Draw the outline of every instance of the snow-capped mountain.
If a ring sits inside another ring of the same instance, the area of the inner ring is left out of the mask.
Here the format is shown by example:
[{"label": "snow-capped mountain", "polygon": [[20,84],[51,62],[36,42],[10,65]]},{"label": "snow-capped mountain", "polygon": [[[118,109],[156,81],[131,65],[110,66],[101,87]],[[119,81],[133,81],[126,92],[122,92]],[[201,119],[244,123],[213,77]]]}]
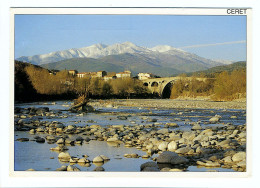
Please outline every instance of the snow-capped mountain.
[{"label": "snow-capped mountain", "polygon": [[30,56],[23,56],[17,59],[18,60],[28,62],[39,65],[44,64],[50,63],[72,58],[82,58],[86,57],[91,58],[98,58],[103,57],[109,55],[115,55],[127,53],[148,53],[153,51],[149,49],[148,48],[136,46],[136,45],[130,42],[125,42],[123,43],[117,43],[109,46],[102,44],[96,44],[91,46],[75,49],[76,48],[61,51],[53,52],[46,54]]},{"label": "snow-capped mountain", "polygon": [[167,45],[160,45],[150,48],[138,46],[130,42],[125,42],[123,43],[118,43],[111,45],[97,44],[81,48],[76,48],[39,55],[25,57],[25,56],[19,58],[16,60],[32,63],[50,69],[76,69],[79,71],[103,70],[108,69],[105,71],[113,71],[113,69],[123,70],[127,68],[135,72],[145,71],[143,72],[152,72],[161,75],[170,75],[174,72],[190,72],[204,70],[219,65],[223,65],[223,63],[219,61],[210,60],[174,47]]}]

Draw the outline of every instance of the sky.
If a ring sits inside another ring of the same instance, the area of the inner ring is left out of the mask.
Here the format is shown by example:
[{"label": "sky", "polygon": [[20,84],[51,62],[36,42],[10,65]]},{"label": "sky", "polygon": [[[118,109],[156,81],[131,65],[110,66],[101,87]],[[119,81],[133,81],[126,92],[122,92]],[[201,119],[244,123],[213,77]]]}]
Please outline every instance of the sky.
[{"label": "sky", "polygon": [[241,61],[246,60],[246,16],[188,16],[166,15],[15,15],[15,58],[22,56],[29,56],[43,54],[67,49],[84,47],[99,43],[110,45],[116,43],[120,43],[129,41],[139,46],[148,47],[153,47],[157,45],[169,45],[198,55],[210,59],[220,59],[236,61]]}]

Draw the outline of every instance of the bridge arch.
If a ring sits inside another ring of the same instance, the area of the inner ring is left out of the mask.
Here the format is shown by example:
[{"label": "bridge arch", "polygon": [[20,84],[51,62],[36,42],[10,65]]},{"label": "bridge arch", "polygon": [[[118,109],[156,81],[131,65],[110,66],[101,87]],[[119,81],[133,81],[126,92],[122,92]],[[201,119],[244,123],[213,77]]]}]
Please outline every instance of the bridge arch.
[{"label": "bridge arch", "polygon": [[167,83],[166,84],[162,90],[161,97],[164,98],[170,98],[171,94],[172,87],[174,83],[175,82],[171,81]]},{"label": "bridge arch", "polygon": [[159,83],[158,85],[158,82],[152,82],[151,87],[158,87]]},{"label": "bridge arch", "polygon": [[[170,98],[172,87],[176,81],[181,79],[190,80],[193,78],[189,77],[184,78],[180,77],[165,77],[163,78],[153,78],[145,80],[142,80],[143,84],[149,89],[151,93],[158,93],[159,96],[163,98]],[[200,81],[204,81],[208,79],[206,78],[195,78]]]}]

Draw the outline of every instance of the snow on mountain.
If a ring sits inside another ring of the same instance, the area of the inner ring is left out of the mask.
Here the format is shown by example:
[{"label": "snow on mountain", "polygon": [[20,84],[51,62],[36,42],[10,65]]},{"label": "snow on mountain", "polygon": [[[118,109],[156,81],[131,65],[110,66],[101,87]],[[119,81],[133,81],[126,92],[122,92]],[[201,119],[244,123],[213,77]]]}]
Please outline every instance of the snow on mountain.
[{"label": "snow on mountain", "polygon": [[186,52],[180,49],[178,49],[168,45],[162,45],[156,46],[152,48],[149,48],[138,46],[130,42],[125,42],[123,43],[118,43],[110,45],[99,44],[95,44],[90,46],[76,49],[76,48],[61,51],[53,52],[46,54],[30,56],[23,56],[17,59],[17,60],[21,61],[30,62],[38,65],[50,63],[73,58],[99,58],[104,57],[110,55],[117,55],[126,53],[135,54],[142,54],[150,58],[157,59],[157,57],[162,56],[173,57],[173,56],[177,57],[191,61],[193,60],[200,61],[203,63],[208,64],[216,62],[214,61],[203,58],[191,53]]},{"label": "snow on mountain", "polygon": [[181,52],[185,53],[186,52],[180,49],[178,49],[168,45],[159,45],[157,46],[156,46],[152,48],[150,48],[150,50],[160,52],[177,51]]},{"label": "snow on mountain", "polygon": [[229,60],[215,59],[213,60],[216,62],[217,62],[227,65],[234,63],[234,61]]}]

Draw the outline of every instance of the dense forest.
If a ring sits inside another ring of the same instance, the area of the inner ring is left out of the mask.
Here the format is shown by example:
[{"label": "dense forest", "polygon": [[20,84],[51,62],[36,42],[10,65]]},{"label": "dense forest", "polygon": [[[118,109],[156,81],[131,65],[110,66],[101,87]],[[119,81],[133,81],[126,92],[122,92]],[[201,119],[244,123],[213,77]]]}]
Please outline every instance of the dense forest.
[{"label": "dense forest", "polygon": [[[67,70],[57,71],[51,71],[47,69],[27,63],[15,61],[15,100],[18,101],[54,100],[65,99],[72,99],[81,94],[85,94],[90,98],[142,98],[161,97],[150,93],[150,91],[143,84],[140,80],[134,78],[116,79],[105,81],[99,78],[92,78],[88,77],[84,78],[79,78],[70,74]],[[180,75],[182,79],[175,82],[171,89],[171,93],[170,98],[173,99],[180,97],[190,97],[195,98],[199,96],[210,96],[211,99],[217,101],[225,101],[243,98],[246,98],[246,72],[245,63],[241,66],[241,62],[238,66],[230,65],[226,72],[224,67],[214,68],[221,71],[211,72],[213,71],[194,73],[191,79],[184,79],[188,76],[184,74]],[[195,78],[200,77],[209,78],[205,81],[200,81]]]}]

